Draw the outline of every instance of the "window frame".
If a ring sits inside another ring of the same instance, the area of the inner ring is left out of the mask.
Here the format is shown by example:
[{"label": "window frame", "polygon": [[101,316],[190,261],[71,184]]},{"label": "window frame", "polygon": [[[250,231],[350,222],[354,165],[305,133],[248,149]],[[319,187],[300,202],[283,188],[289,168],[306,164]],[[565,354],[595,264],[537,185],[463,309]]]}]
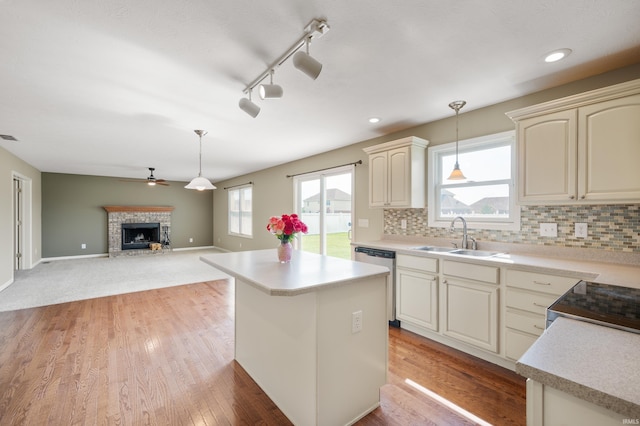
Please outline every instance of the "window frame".
[{"label": "window frame", "polygon": [[[253,234],[252,232],[254,227],[253,220],[253,184],[247,184],[241,185],[228,189],[227,201],[228,209],[227,219],[228,225],[228,235],[236,237],[253,239]],[[242,208],[243,203],[242,201],[244,197],[242,196],[243,192],[241,192],[248,188],[251,190],[251,210],[249,211],[251,224],[251,233],[242,233],[242,216],[244,212]],[[239,232],[235,232],[231,230],[232,196],[233,192],[238,192],[240,203],[238,214],[238,222]]]},{"label": "window frame", "polygon": [[[511,145],[511,179],[474,182],[463,181],[458,184],[451,184],[444,186],[440,180],[442,173],[442,156],[455,153],[455,142],[428,147],[428,227],[450,227],[452,217],[440,217],[440,195],[443,188],[450,188],[458,186],[470,187],[503,184],[507,184],[509,188],[509,218],[477,218],[470,216],[464,216],[469,229],[503,230],[514,231],[519,231],[521,224],[520,208],[517,202],[517,172],[515,130],[467,139],[458,142],[458,152],[463,153],[477,151],[494,148],[498,146]],[[464,164],[460,167],[464,171]]]}]

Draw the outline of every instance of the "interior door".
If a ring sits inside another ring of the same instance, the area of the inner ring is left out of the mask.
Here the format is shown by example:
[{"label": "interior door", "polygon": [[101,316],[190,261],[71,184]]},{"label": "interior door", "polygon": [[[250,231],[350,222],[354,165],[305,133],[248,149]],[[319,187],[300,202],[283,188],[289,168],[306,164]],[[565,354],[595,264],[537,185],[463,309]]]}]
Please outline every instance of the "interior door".
[{"label": "interior door", "polygon": [[305,251],[337,257],[351,259],[351,230],[353,206],[353,166],[351,165],[298,176],[295,179],[295,186],[296,212],[307,226],[309,230],[307,234],[300,237],[300,248]]},{"label": "interior door", "polygon": [[22,269],[23,237],[23,209],[22,180],[14,178],[13,181],[13,193],[14,215],[14,270],[17,271]]}]

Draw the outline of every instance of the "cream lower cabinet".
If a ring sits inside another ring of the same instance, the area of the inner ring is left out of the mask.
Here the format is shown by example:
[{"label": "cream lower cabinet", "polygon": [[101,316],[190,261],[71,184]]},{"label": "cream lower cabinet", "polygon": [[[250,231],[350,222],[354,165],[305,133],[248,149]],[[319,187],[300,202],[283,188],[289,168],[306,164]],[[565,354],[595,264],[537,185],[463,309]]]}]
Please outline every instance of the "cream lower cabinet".
[{"label": "cream lower cabinet", "polygon": [[522,356],[542,333],[546,326],[546,308],[552,304],[563,294],[577,283],[579,279],[554,275],[507,269],[505,273],[506,288],[505,313],[505,356],[509,359],[516,361]]},{"label": "cream lower cabinet", "polygon": [[499,268],[496,267],[443,260],[443,277],[441,285],[442,297],[441,295],[444,322],[442,326],[443,334],[479,348],[496,353],[498,352],[499,296]]},{"label": "cream lower cabinet", "polygon": [[625,424],[638,424],[638,418],[630,418],[576,397],[528,378],[526,386],[527,399],[526,414],[526,426],[584,425],[603,426],[617,426]]},{"label": "cream lower cabinet", "polygon": [[396,317],[403,322],[407,322],[434,331],[438,331],[438,259],[403,255],[399,254],[396,258]]},{"label": "cream lower cabinet", "polygon": [[565,204],[629,202],[637,202],[640,198],[640,169],[637,165],[640,153],[640,79],[629,82],[513,111],[506,114],[516,123],[517,133],[518,177],[518,197],[520,204]]}]

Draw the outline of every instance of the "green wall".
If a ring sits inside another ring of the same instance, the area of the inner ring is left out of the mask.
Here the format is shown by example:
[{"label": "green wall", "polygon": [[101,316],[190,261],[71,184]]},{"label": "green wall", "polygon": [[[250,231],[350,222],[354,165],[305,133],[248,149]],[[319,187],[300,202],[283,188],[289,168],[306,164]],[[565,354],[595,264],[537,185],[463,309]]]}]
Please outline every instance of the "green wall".
[{"label": "green wall", "polygon": [[[143,183],[123,182],[119,178],[51,173],[42,173],[42,258],[100,254],[108,253],[107,224],[107,213],[102,207],[106,205],[142,206],[146,205],[173,206],[171,232],[170,239],[174,248],[201,247],[213,245],[213,191],[196,191],[184,189],[185,182],[169,182],[171,186],[160,186],[150,187]],[[81,249],[82,243],[86,244],[86,249]],[[189,238],[193,238],[193,242],[189,243]]]}]

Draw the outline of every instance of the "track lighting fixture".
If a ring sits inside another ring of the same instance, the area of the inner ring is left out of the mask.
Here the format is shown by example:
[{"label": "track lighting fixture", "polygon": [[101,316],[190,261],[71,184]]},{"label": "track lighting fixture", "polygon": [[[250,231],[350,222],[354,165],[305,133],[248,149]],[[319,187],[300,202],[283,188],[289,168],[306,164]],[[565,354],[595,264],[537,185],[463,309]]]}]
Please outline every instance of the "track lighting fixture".
[{"label": "track lighting fixture", "polygon": [[449,107],[455,110],[456,116],[456,161],[453,170],[447,180],[466,180],[466,178],[462,172],[459,166],[458,159],[458,146],[459,142],[458,137],[458,117],[459,111],[466,103],[467,102],[462,100],[458,101],[450,102]]},{"label": "track lighting fixture", "polygon": [[259,91],[261,99],[265,99],[280,98],[283,96],[283,91],[282,87],[273,83],[273,75],[275,71],[271,70],[270,75],[270,84],[261,84],[259,87]]},{"label": "track lighting fixture", "polygon": [[189,184],[184,187],[187,189],[195,189],[199,191],[217,189],[206,177],[202,177],[202,169],[201,165],[202,153],[202,136],[206,135],[208,132],[201,130],[193,130],[199,137],[200,143],[199,166],[199,173],[197,177],[191,180]]},{"label": "track lighting fixture", "polygon": [[300,51],[296,52],[293,57],[293,63],[295,67],[301,71],[314,80],[318,77],[322,69],[322,64],[313,57],[309,55],[309,49],[310,39],[307,39],[305,43],[306,47],[306,52]]},{"label": "track lighting fixture", "polygon": [[258,115],[260,111],[260,107],[251,100],[252,91],[249,91],[249,98],[244,98],[240,99],[239,104],[240,109],[241,109],[249,115],[254,118]]},{"label": "track lighting fixture", "polygon": [[[254,118],[260,113],[260,107],[251,101],[251,93],[253,89],[259,86],[260,99],[282,98],[283,94],[283,87],[273,84],[273,75],[276,69],[286,62],[286,60],[293,56],[293,62],[295,67],[314,80],[318,77],[322,69],[322,64],[314,58],[309,55],[309,45],[312,39],[320,37],[331,29],[324,20],[313,19],[306,27],[303,36],[299,39],[284,53],[277,59],[264,71],[249,84],[245,88],[242,92],[249,95],[249,99],[244,98],[239,101],[239,107],[248,114]],[[261,84],[268,76],[271,79],[270,84]],[[304,46],[306,46],[306,52],[298,51]]]}]

